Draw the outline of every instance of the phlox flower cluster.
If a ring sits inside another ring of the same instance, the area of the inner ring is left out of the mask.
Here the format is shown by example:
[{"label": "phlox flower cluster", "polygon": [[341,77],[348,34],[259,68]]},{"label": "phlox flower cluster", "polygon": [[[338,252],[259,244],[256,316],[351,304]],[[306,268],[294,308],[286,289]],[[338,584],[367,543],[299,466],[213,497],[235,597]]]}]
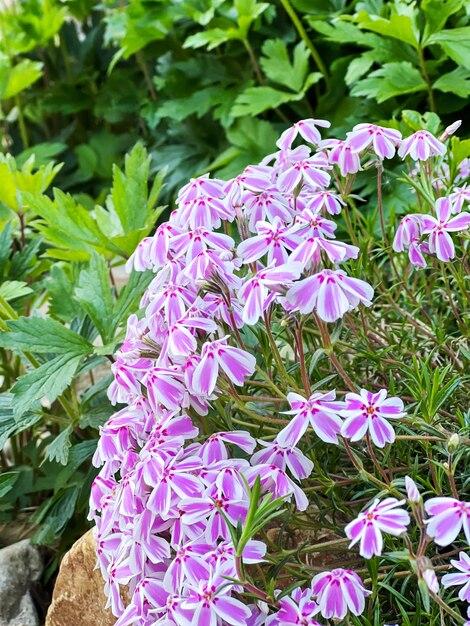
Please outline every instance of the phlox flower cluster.
[{"label": "phlox flower cluster", "polygon": [[[424,131],[403,141],[398,130],[361,123],[343,140],[322,140],[319,129],[330,126],[324,119],[299,121],[279,138],[277,151],[228,182],[203,176],[192,180],[178,192],[177,207],[152,237],[144,238],[129,261],[129,268],[156,273],[141,302],[143,316],[130,315],[125,340],[116,354],[108,395],[112,403],[122,405],[103,427],[93,463],[101,469],[91,489],[90,514],[96,525],[97,552],[109,605],[118,619],[116,626],[185,625],[189,626],[318,624],[317,619],[343,619],[348,611],[360,616],[369,593],[355,571],[339,568],[316,575],[308,588],[298,588],[269,606],[264,602],[244,602],[240,566],[263,563],[267,545],[253,538],[237,556],[230,530],[245,523],[251,488],[259,478],[262,493],[282,500],[301,512],[310,504],[301,484],[313,472],[313,463],[298,446],[309,426],[322,441],[337,445],[341,437],[354,442],[366,437],[380,449],[396,439],[390,420],[405,416],[403,402],[382,390],[376,393],[363,389],[338,401],[335,391],[316,392],[307,397],[291,391],[285,398],[291,420],[274,438],[256,440],[248,430],[237,430],[212,433],[206,429],[214,404],[258,376],[258,361],[243,343],[243,327],[269,323],[272,314],[296,319],[311,314],[330,324],[359,307],[372,305],[374,290],[366,281],[349,275],[340,265],[358,258],[359,248],[336,238],[334,217],[347,209],[339,189],[331,186],[333,175],[351,176],[361,169],[364,158],[390,159],[396,154],[422,160],[443,154],[446,146]],[[347,535],[366,558],[382,552],[382,533],[401,535],[410,520],[400,501],[390,498],[375,502],[345,529]],[[466,227],[466,212],[456,213],[457,199],[439,199],[437,216],[409,217],[410,225],[401,227],[401,250],[428,233],[428,250],[452,258],[450,232]],[[438,542],[445,535],[440,520],[444,509],[438,503],[429,510],[428,533]]]},{"label": "phlox flower cluster", "polygon": [[455,246],[450,233],[464,231],[470,227],[470,213],[461,210],[464,199],[463,194],[457,197],[455,191],[451,196],[438,198],[435,203],[434,214],[409,214],[402,219],[394,237],[393,248],[396,252],[401,252],[407,249],[410,261],[413,265],[423,268],[427,266],[425,255],[434,255],[441,261],[447,262],[455,258]]},{"label": "phlox flower cluster", "polygon": [[[468,179],[470,172],[467,158],[459,164],[459,170],[453,181],[450,180],[450,172],[448,164],[439,159],[446,153],[446,146],[429,132],[422,129],[402,142],[397,154],[403,157],[408,155],[416,162],[424,162],[435,156],[438,163],[434,170],[443,172],[438,178],[430,181],[439,197],[431,201],[427,197],[427,204],[431,212],[410,213],[402,218],[396,231],[392,248],[397,252],[408,251],[409,260],[416,268],[427,268],[426,256],[434,256],[441,261],[449,263],[455,256],[455,245],[451,233],[466,231],[470,225],[470,214],[462,209],[470,202],[470,192],[466,183],[460,187],[455,184]],[[429,177],[429,170],[425,166],[417,165],[412,172],[417,176],[423,173]],[[452,134],[455,129],[451,127],[444,132],[444,136]],[[461,124],[455,123],[456,128]]]},{"label": "phlox flower cluster", "polygon": [[[434,497],[423,502],[418,486],[411,477],[405,476],[406,498],[399,500],[393,497],[388,497],[381,501],[377,498],[343,529],[350,542],[350,549],[358,543],[360,555],[367,559],[382,555],[384,546],[383,535],[404,536],[407,532],[412,518],[404,507],[407,499],[422,533],[434,541],[440,548],[452,545],[463,533],[467,545],[470,546],[470,503],[449,497]],[[444,588],[456,586],[460,587],[458,595],[460,600],[470,604],[470,555],[462,550],[458,559],[451,559],[450,564],[456,571],[444,575],[440,581]],[[426,567],[419,573],[428,588],[433,594],[439,594],[440,584],[437,576],[429,560],[425,559]],[[419,550],[417,555],[409,555],[419,561]]]}]

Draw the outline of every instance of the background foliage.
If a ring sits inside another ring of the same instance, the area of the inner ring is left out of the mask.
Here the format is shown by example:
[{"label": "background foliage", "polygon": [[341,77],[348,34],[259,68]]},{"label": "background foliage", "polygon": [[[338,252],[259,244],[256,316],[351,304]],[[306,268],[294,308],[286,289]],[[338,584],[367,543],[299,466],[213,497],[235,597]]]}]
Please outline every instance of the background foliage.
[{"label": "background foliage", "polygon": [[[151,231],[159,215],[157,200],[170,204],[176,188],[190,177],[209,171],[226,178],[273,151],[275,139],[288,123],[310,116],[332,119],[331,135],[340,136],[360,121],[386,122],[408,133],[424,126],[433,132],[458,118],[467,119],[470,90],[470,4],[463,0],[381,1],[311,0],[135,0],[118,2],[79,0],[22,0],[0,10],[0,114],[2,150],[0,157],[0,349],[2,382],[0,400],[0,524],[20,519],[20,531],[54,548],[48,573],[52,573],[62,552],[84,528],[89,488],[94,472],[90,465],[100,426],[113,411],[106,396],[112,354],[123,336],[123,322],[137,306],[149,276],[132,274],[126,287],[116,283],[115,269],[124,263],[140,240]],[[387,301],[392,334],[408,333],[403,348],[409,357],[406,373],[410,395],[432,427],[442,405],[453,412],[463,380],[461,360],[467,349],[451,337],[462,330],[446,319],[447,305],[439,308],[429,327],[403,326],[402,313]],[[372,348],[365,330],[360,365],[368,375],[389,359],[387,331],[381,328],[383,349]],[[384,181],[385,207],[389,217],[406,210],[410,195],[396,194],[392,172]],[[364,210],[358,222],[369,237],[378,229],[375,212]],[[411,361],[419,337],[439,361]],[[453,140],[455,163],[470,155],[470,142]],[[358,193],[374,206],[374,188],[365,175]],[[385,256],[365,260],[364,276],[374,275]],[[443,359],[450,349],[458,362],[445,367]],[[448,297],[444,278],[436,275],[444,299]],[[321,355],[313,351],[310,364],[313,371]],[[463,427],[466,417],[459,411],[456,418]],[[430,385],[434,394],[422,399]],[[38,401],[47,395],[48,407]]]},{"label": "background foliage", "polygon": [[55,181],[62,190],[98,197],[109,183],[113,165],[141,137],[152,155],[152,169],[168,168],[167,196],[189,176],[209,170],[228,177],[271,150],[276,136],[287,122],[315,114],[333,120],[333,134],[364,120],[392,120],[404,109],[437,111],[446,121],[467,117],[466,100],[470,93],[469,4],[466,0],[379,1],[315,0],[276,0],[270,3],[253,0],[134,0],[121,2],[76,0],[26,0],[1,11],[0,91],[4,149],[27,158],[33,145],[38,163],[54,157],[65,163]]}]

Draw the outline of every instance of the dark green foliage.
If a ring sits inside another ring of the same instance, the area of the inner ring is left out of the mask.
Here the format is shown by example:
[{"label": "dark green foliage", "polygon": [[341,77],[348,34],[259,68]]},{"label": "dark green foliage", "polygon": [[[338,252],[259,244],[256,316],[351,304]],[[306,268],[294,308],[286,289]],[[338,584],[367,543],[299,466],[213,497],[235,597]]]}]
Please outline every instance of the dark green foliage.
[{"label": "dark green foliage", "polygon": [[[470,94],[470,25],[465,0],[380,1],[328,0],[309,2],[302,0],[146,0],[68,2],[54,0],[26,0],[0,15],[0,27],[7,36],[0,45],[0,91],[5,135],[4,147],[19,156],[20,166],[32,152],[38,165],[53,157],[65,162],[56,180],[62,190],[87,194],[76,205],[64,194],[56,200],[60,207],[73,213],[98,198],[110,181],[125,184],[125,178],[113,164],[121,162],[124,152],[141,137],[150,149],[152,171],[168,168],[167,195],[190,176],[210,170],[225,178],[274,148],[274,139],[287,122],[310,116],[333,118],[335,136],[360,121],[394,119],[404,109],[439,111],[445,123],[468,116],[467,99]],[[137,210],[122,227],[135,232],[148,224]],[[109,227],[110,213],[123,218],[122,208],[114,202],[101,213]],[[50,212],[45,204],[37,209],[40,215]],[[126,189],[131,198],[139,189]],[[129,249],[137,239],[127,238]],[[101,222],[97,228],[108,234]],[[122,248],[122,239],[112,244]],[[92,238],[101,239],[98,230]]]},{"label": "dark green foliage", "polygon": [[61,553],[87,525],[86,516],[90,486],[95,473],[90,461],[97,444],[99,426],[114,412],[105,392],[109,384],[112,355],[123,338],[127,317],[137,310],[141,296],[150,279],[146,273],[132,273],[121,287],[117,281],[123,264],[142,237],[149,233],[159,215],[156,204],[162,184],[161,176],[154,177],[153,185],[149,183],[149,157],[142,144],[137,144],[126,156],[122,171],[115,165],[110,193],[102,198],[102,206],[84,206],[78,198],[55,189],[52,198],[44,193],[59,168],[47,163],[35,164],[32,159],[21,166],[21,159],[0,159],[5,184],[0,191],[4,222],[0,238],[0,527],[13,527],[20,519],[31,530],[35,541],[54,545]]}]

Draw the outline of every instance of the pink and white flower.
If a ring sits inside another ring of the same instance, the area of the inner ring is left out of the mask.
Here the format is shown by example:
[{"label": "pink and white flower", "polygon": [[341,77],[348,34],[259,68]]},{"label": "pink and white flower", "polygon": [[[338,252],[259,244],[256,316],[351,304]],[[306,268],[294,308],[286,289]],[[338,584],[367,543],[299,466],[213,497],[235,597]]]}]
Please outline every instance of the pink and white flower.
[{"label": "pink and white flower", "polygon": [[425,161],[434,156],[441,156],[445,154],[446,150],[446,146],[427,130],[419,130],[408,137],[402,140],[401,144],[398,150],[398,155],[403,158],[409,156],[415,161]]},{"label": "pink and white flower", "polygon": [[321,615],[327,619],[344,619],[348,611],[357,616],[363,613],[365,606],[365,598],[371,594],[363,585],[361,578],[353,570],[338,568],[331,571],[326,571],[315,576],[312,580],[312,594],[319,606]]},{"label": "pink and white flower", "polygon": [[354,174],[361,170],[361,163],[359,154],[353,150],[351,146],[345,141],[334,139],[330,140],[327,140],[320,145],[325,148],[330,148],[329,153],[329,162],[338,166],[342,176],[346,176],[349,174]]},{"label": "pink and white flower", "polygon": [[248,454],[252,453],[256,445],[255,439],[246,431],[231,431],[227,432],[219,432],[212,435],[202,444],[199,453],[204,463],[209,465],[215,462],[228,459],[228,451],[225,444],[228,443],[239,447]]},{"label": "pink and white flower", "polygon": [[313,462],[309,459],[297,448],[291,445],[281,444],[277,439],[272,442],[267,442],[263,440],[259,440],[259,444],[264,448],[255,453],[251,459],[252,466],[260,463],[274,465],[285,471],[289,469],[293,476],[299,481],[308,477],[311,473],[313,469]]},{"label": "pink and white flower", "polygon": [[458,570],[457,572],[449,573],[443,576],[441,581],[444,588],[448,588],[452,586],[463,586],[459,591],[458,596],[460,600],[470,603],[470,555],[462,551],[459,554],[459,559],[451,560],[451,564]]},{"label": "pink and white flower", "polygon": [[425,242],[421,242],[417,239],[411,241],[408,251],[408,256],[411,263],[413,266],[421,268],[425,268],[427,265],[426,259],[424,255],[430,253],[429,245]]},{"label": "pink and white flower", "polygon": [[359,542],[359,551],[361,556],[368,559],[375,555],[380,556],[383,549],[383,540],[382,533],[387,533],[395,536],[399,536],[405,532],[410,521],[409,515],[404,509],[400,508],[405,502],[405,500],[400,501],[395,498],[387,498],[381,502],[377,499],[364,511],[360,513],[358,517],[347,525],[345,529],[346,536],[351,540],[349,548]]},{"label": "pink and white flower", "polygon": [[369,284],[362,280],[350,277],[342,270],[333,270],[325,269],[307,278],[296,282],[289,290],[286,295],[286,299],[293,310],[298,310],[302,313],[306,314],[315,310],[320,318],[327,322],[333,322],[343,317],[345,313],[357,307],[361,302],[366,306],[371,306],[374,290]]},{"label": "pink and white flower", "polygon": [[347,134],[346,144],[356,153],[361,152],[370,146],[378,157],[382,159],[391,158],[395,155],[396,148],[400,145],[402,134],[397,130],[366,123],[362,123],[354,126],[352,131]]},{"label": "pink and white flower", "polygon": [[273,187],[273,188],[257,193],[250,191],[246,192],[243,197],[244,213],[248,220],[248,227],[251,232],[256,232],[256,226],[259,221],[273,221],[276,217],[286,223],[292,220],[292,214],[287,199],[280,191]]},{"label": "pink and white flower", "polygon": [[305,511],[309,503],[307,496],[297,484],[281,469],[275,465],[271,464],[259,464],[250,468],[245,472],[245,476],[250,486],[252,486],[258,477],[261,481],[261,485],[265,491],[269,492],[276,498],[283,498],[290,499],[293,495],[296,506],[299,511]]},{"label": "pink and white flower", "polygon": [[333,263],[337,264],[350,259],[357,259],[359,252],[359,248],[355,246],[336,240],[332,240],[324,238],[318,235],[312,235],[302,241],[289,257],[291,262],[298,262],[302,264],[302,267],[317,267],[322,259],[322,253]]},{"label": "pink and white flower", "polygon": [[409,214],[402,218],[395,234],[392,246],[394,251],[398,252],[402,252],[408,248],[412,242],[420,238],[421,234],[421,218],[420,214]]},{"label": "pink and white flower", "polygon": [[180,203],[190,200],[194,200],[203,197],[221,197],[224,184],[224,181],[216,179],[209,178],[209,174],[205,174],[197,178],[193,178],[185,185],[178,192],[177,202]]},{"label": "pink and white flower", "polygon": [[294,416],[291,421],[276,437],[279,444],[287,446],[295,446],[301,438],[310,424],[317,436],[325,442],[338,444],[338,435],[341,431],[342,421],[339,415],[345,404],[335,400],[337,394],[334,390],[326,393],[315,392],[307,399],[300,395],[292,392],[286,396],[292,409],[286,413]]},{"label": "pink and white flower", "polygon": [[256,361],[255,357],[242,349],[231,346],[226,343],[226,338],[218,340],[204,343],[201,352],[201,358],[193,373],[192,380],[193,389],[197,395],[210,396],[214,390],[219,372],[220,368],[234,385],[242,385],[247,377],[253,374],[256,366]]},{"label": "pink and white flower", "polygon": [[427,534],[433,539],[435,543],[441,546],[447,546],[454,542],[458,535],[463,530],[467,541],[470,545],[470,503],[462,501],[449,497],[436,497],[430,499],[425,502],[425,511],[430,517],[424,521],[427,526]]},{"label": "pink and white flower", "polygon": [[230,625],[237,626],[244,624],[251,614],[250,609],[240,601],[230,596],[233,586],[227,583],[223,569],[219,571],[207,568],[206,574],[191,580],[187,590],[187,594],[181,603],[181,607],[193,615],[188,623],[192,626],[215,626],[221,620]]},{"label": "pink and white flower", "polygon": [[314,617],[319,611],[319,607],[316,602],[312,599],[312,589],[306,589],[304,590],[299,587],[291,592],[289,596],[284,596],[279,602],[280,609],[269,623],[270,626],[321,626]]},{"label": "pink and white flower", "polygon": [[245,303],[242,316],[245,323],[253,326],[263,314],[268,305],[272,302],[277,293],[280,293],[289,284],[299,277],[302,270],[301,264],[297,263],[288,263],[283,265],[262,270],[246,281],[241,288],[239,294],[240,299]]},{"label": "pink and white flower", "polygon": [[301,198],[305,201],[305,207],[315,213],[319,213],[323,210],[332,215],[336,215],[340,213],[343,207],[346,206],[346,203],[339,194],[329,190],[319,190],[308,193],[305,197]]},{"label": "pink and white flower", "polygon": [[318,119],[308,118],[294,123],[291,127],[284,131],[276,143],[276,145],[282,150],[290,149],[298,134],[307,142],[313,144],[318,144],[322,139],[317,127],[329,128],[331,124],[330,121]]},{"label": "pink and white flower", "polygon": [[446,197],[437,199],[435,207],[437,217],[426,215],[422,217],[422,230],[423,234],[429,234],[428,246],[431,252],[436,254],[437,258],[443,261],[449,261],[455,257],[455,249],[453,241],[449,233],[465,230],[470,226],[470,213],[466,212],[462,212],[451,218],[452,206],[450,198]]},{"label": "pink and white flower", "polygon": [[387,398],[387,391],[383,389],[376,393],[361,389],[360,394],[348,393],[345,398],[346,404],[345,408],[341,411],[341,415],[346,418],[341,429],[341,434],[352,441],[360,441],[368,432],[375,446],[382,448],[388,443],[393,443],[395,436],[394,430],[387,420],[392,419],[400,419],[405,415],[403,401],[397,397]]},{"label": "pink and white flower", "polygon": [[225,495],[220,489],[209,487],[201,496],[185,498],[180,501],[179,508],[183,513],[182,522],[186,528],[190,528],[196,523],[202,522],[203,524],[205,541],[212,545],[216,544],[219,537],[225,540],[230,540],[230,533],[226,521],[226,517],[234,527],[238,525],[237,524],[245,519],[248,507],[247,501],[238,497],[231,498]]},{"label": "pink and white flower", "polygon": [[330,182],[330,176],[325,170],[331,168],[325,154],[320,152],[306,159],[292,162],[279,176],[278,181],[279,187],[286,192],[293,192],[300,183],[302,183],[314,188],[320,188],[327,187]]},{"label": "pink and white flower", "polygon": [[237,252],[238,256],[242,258],[245,263],[252,263],[267,254],[267,265],[281,265],[287,262],[288,258],[288,251],[292,251],[298,246],[300,242],[299,238],[292,234],[279,217],[274,217],[272,223],[260,221],[256,224],[256,228],[258,235],[245,240],[238,245]]},{"label": "pink and white flower", "polygon": [[454,213],[460,213],[462,210],[465,204],[470,204],[470,188],[466,184],[461,187],[455,187],[453,191],[449,197],[452,204],[452,209]]}]

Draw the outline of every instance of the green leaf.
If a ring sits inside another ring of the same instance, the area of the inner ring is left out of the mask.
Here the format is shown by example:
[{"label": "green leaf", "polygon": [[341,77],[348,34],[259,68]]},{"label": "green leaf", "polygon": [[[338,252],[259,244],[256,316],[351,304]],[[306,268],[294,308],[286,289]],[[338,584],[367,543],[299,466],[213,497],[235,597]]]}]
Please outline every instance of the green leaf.
[{"label": "green leaf", "polygon": [[19,472],[15,471],[7,472],[0,474],[0,499],[6,495],[14,486],[19,476]]},{"label": "green leaf", "polygon": [[427,85],[422,78],[418,70],[408,62],[387,63],[383,67],[369,74],[367,78],[360,80],[351,90],[352,96],[364,96],[375,99],[380,103],[385,101],[393,97],[425,90]]},{"label": "green leaf", "polygon": [[437,134],[438,131],[441,124],[440,118],[434,112],[427,112],[423,115],[422,115],[416,111],[410,110],[402,110],[402,120],[415,132],[423,129],[427,130],[433,134]]},{"label": "green leaf", "polygon": [[137,310],[141,298],[145,290],[155,275],[151,271],[143,272],[138,272],[133,270],[126,284],[119,294],[114,306],[113,315],[113,328],[115,329],[128,318],[130,313]]},{"label": "green leaf", "polygon": [[36,222],[36,227],[49,244],[56,247],[48,250],[48,255],[58,258],[87,261],[95,250],[109,256],[110,240],[104,235],[87,209],[81,205],[70,195],[55,188],[53,200],[43,195],[37,194],[24,194],[24,198],[31,212],[39,216],[41,220]]},{"label": "green leaf", "polygon": [[0,450],[4,447],[6,442],[10,437],[20,433],[36,424],[41,418],[41,413],[37,412],[28,412],[20,417],[16,417],[14,413],[14,406],[15,400],[13,394],[9,393],[0,394]]},{"label": "green leaf", "polygon": [[282,104],[290,101],[298,99],[296,94],[280,91],[271,87],[265,86],[258,86],[248,88],[238,96],[231,111],[233,117],[255,116],[264,111],[269,109],[276,108]]},{"label": "green leaf", "polygon": [[292,63],[289,57],[287,47],[284,41],[280,39],[272,39],[265,42],[262,48],[263,55],[259,61],[267,77],[272,81],[290,89],[295,92],[299,92],[302,88],[308,72],[309,66],[308,62],[310,54],[304,42],[297,44],[294,49]]},{"label": "green leaf", "polygon": [[349,22],[339,19],[332,20],[331,23],[324,21],[320,21],[315,18],[310,17],[306,20],[314,30],[324,35],[327,40],[336,43],[353,43],[359,45],[370,46],[372,47],[377,39],[375,35],[365,33],[355,25]]},{"label": "green leaf", "polygon": [[73,430],[71,425],[69,425],[49,444],[45,447],[45,453],[46,459],[65,465],[67,464],[71,444],[70,437]]},{"label": "green leaf", "polygon": [[113,318],[113,297],[110,282],[109,269],[105,260],[100,256],[94,252],[87,267],[80,272],[78,283],[74,293],[76,299],[91,319],[105,344],[112,338],[114,331],[112,326]]},{"label": "green leaf", "polygon": [[422,0],[420,7],[426,17],[427,27],[427,32],[432,33],[439,31],[443,28],[448,18],[453,14],[460,10],[464,3],[464,0]]},{"label": "green leaf", "polygon": [[442,31],[435,33],[428,38],[425,43],[426,45],[435,44],[439,44],[450,58],[460,65],[467,69],[470,69],[470,26],[466,26]]},{"label": "green leaf", "polygon": [[370,69],[374,62],[373,55],[367,53],[353,59],[349,65],[345,77],[345,81],[348,86],[352,85],[366,73]]},{"label": "green leaf", "polygon": [[[0,93],[1,99],[8,99],[15,96],[38,80],[42,74],[42,63],[25,59],[21,61],[16,65],[8,68],[4,59],[0,59],[0,84],[3,88]],[[6,80],[2,80],[1,75],[6,72]]]},{"label": "green leaf", "polygon": [[7,263],[9,257],[11,253],[11,249],[13,241],[13,230],[11,221],[3,225],[3,227],[0,231],[0,268],[4,269],[3,268],[3,264]]},{"label": "green leaf", "polygon": [[231,18],[236,17],[236,23],[227,19],[227,24],[225,28],[217,27],[205,30],[188,37],[183,44],[183,48],[195,48],[206,47],[211,50],[230,40],[236,40],[247,41],[248,33],[253,22],[269,7],[269,3],[259,3],[255,0],[234,0],[233,7],[237,16],[230,15]]},{"label": "green leaf", "polygon": [[50,298],[49,303],[49,312],[53,317],[68,321],[72,320],[77,314],[77,304],[73,296],[73,292],[75,287],[75,281],[72,275],[74,267],[64,265],[54,264],[50,270],[47,285],[47,290]]},{"label": "green leaf", "polygon": [[37,143],[32,147],[22,151],[20,154],[16,155],[16,161],[19,167],[23,166],[31,156],[33,156],[36,167],[46,166],[52,159],[62,153],[67,149],[67,144],[60,142],[47,142],[43,143]]},{"label": "green leaf", "polygon": [[110,197],[112,206],[120,221],[124,233],[144,227],[148,222],[150,210],[154,207],[148,205],[148,185],[150,158],[142,143],[137,143],[131,151],[126,155],[125,160],[124,172],[115,165],[113,167],[113,184]]},{"label": "green leaf", "polygon": [[443,75],[433,84],[433,88],[446,93],[453,93],[462,98],[465,98],[470,95],[470,70],[460,67],[459,67],[448,73]]},{"label": "green leaf", "polygon": [[16,300],[14,299],[20,298],[33,292],[26,282],[18,281],[4,281],[0,286],[0,297],[7,301]]},{"label": "green leaf", "polygon": [[[242,170],[247,164],[259,162],[266,155],[274,150],[277,137],[277,132],[269,122],[250,117],[239,120],[227,130],[227,139],[233,145],[230,149],[230,157],[223,165],[222,169],[218,169],[218,175],[222,177],[232,177]],[[211,169],[214,167],[209,165],[207,169]]]},{"label": "green leaf", "polygon": [[62,354],[41,365],[37,368],[21,376],[13,386],[10,391],[15,395],[14,406],[15,415],[19,417],[38,403],[41,399],[46,398],[51,403],[69,386],[81,362],[82,356],[80,355]]},{"label": "green leaf", "polygon": [[0,346],[19,352],[25,351],[35,353],[51,353],[69,355],[83,355],[90,354],[92,350],[91,344],[77,333],[67,328],[59,322],[50,318],[32,317],[22,317],[16,320],[7,321],[8,331],[0,334]]},{"label": "green leaf", "polygon": [[240,34],[237,29],[233,28],[226,29],[216,28],[211,29],[207,29],[188,37],[183,44],[183,48],[196,48],[206,47],[209,51],[232,39],[240,39]]},{"label": "green leaf", "polygon": [[[118,52],[118,59],[122,56],[126,59],[138,52],[149,43],[163,39],[168,33],[175,19],[173,4],[164,2],[148,3],[137,1],[128,3],[118,10],[108,13],[106,19],[106,28],[105,37],[106,43],[114,42],[122,47]],[[117,62],[115,58],[113,65]]]},{"label": "green leaf", "polygon": [[404,4],[399,6],[406,11],[402,14],[398,14],[393,7],[389,19],[371,14],[364,10],[360,11],[355,17],[355,20],[361,28],[389,37],[395,38],[412,46],[417,49],[419,45],[419,34],[416,27],[413,13],[415,9],[411,6],[406,8]]},{"label": "green leaf", "polygon": [[66,467],[60,471],[55,482],[55,486],[54,487],[56,491],[65,486],[67,482],[75,473],[83,463],[93,455],[96,449],[98,439],[90,439],[79,443],[70,448],[68,452],[68,456],[66,462]]},{"label": "green leaf", "polygon": [[32,154],[29,159],[20,166],[12,155],[4,155],[0,154],[0,201],[13,211],[26,210],[24,195],[29,194],[41,194],[45,191],[61,168],[61,165],[55,165],[51,162],[46,165],[35,167],[35,158]]},{"label": "green leaf", "polygon": [[199,118],[203,116],[215,107],[226,102],[226,100],[232,96],[231,92],[224,86],[209,86],[195,92],[185,97],[174,99],[166,99],[156,110],[154,114],[155,121],[166,118],[181,121],[194,114]]},{"label": "green leaf", "polygon": [[297,93],[290,93],[278,90],[267,86],[251,87],[248,88],[238,96],[231,111],[233,117],[255,116],[268,109],[275,108],[284,103],[298,101],[302,99],[308,89],[322,78],[322,73],[315,72],[309,75],[301,91]]},{"label": "green leaf", "polygon": [[457,137],[453,136],[451,139],[451,143],[453,160],[457,166],[463,159],[470,157],[470,139],[466,139],[462,140]]},{"label": "green leaf", "polygon": [[425,609],[427,613],[429,613],[431,604],[429,590],[427,585],[424,579],[420,579],[419,581],[418,579],[418,586],[423,604],[424,608]]},{"label": "green leaf", "polygon": [[53,542],[58,533],[63,529],[69,520],[73,517],[80,492],[80,486],[74,485],[66,489],[55,494],[52,499],[45,501],[45,506],[33,515],[32,521],[37,523],[42,521],[44,523],[35,534],[32,539],[37,543],[41,544]]}]

